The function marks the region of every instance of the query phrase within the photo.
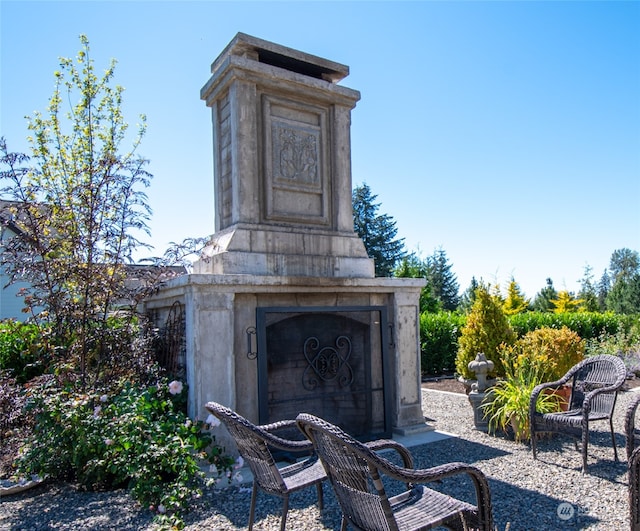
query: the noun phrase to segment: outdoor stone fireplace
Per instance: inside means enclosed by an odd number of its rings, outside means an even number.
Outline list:
[[[374,265],[353,227],[350,140],[351,112],[361,94],[337,83],[347,75],[349,67],[240,33],[229,44],[211,66],[212,75],[200,94],[212,111],[215,203],[215,232],[203,258],[194,264],[194,273],[170,281],[146,306],[161,320],[177,300],[184,306],[186,335],[186,375],[189,386],[189,415],[205,417],[204,404],[211,399],[223,403],[258,424],[294,417],[302,411],[319,415],[363,439],[427,429],[421,409],[418,305],[423,279],[374,278]]]

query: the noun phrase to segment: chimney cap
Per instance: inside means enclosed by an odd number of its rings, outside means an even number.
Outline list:
[[[348,66],[290,48],[243,33],[238,33],[211,65],[211,73],[215,73],[228,56],[242,56],[265,64],[336,84],[350,73]]]

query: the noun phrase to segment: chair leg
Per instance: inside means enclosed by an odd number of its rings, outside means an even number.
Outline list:
[[[531,433],[531,445],[534,461],[537,457],[536,446],[536,435],[534,430],[532,428]]]
[[[588,451],[589,433],[588,429],[583,431],[582,440],[582,458],[583,462],[582,471],[583,475],[588,473]]]
[[[612,444],[614,452],[614,458],[617,463],[619,461],[618,457],[616,441],[615,442],[615,437],[612,418],[609,419],[610,423],[610,428],[612,440]]]
[[[323,502],[323,491],[322,482],[320,482],[316,484],[316,485],[318,497],[318,504],[319,510],[322,510],[324,505]]]
[[[253,484],[251,500],[250,509],[250,514],[249,518],[248,531],[252,531],[254,521],[257,492],[258,489],[256,481],[254,480]]]
[[[342,515],[341,520],[341,531],[347,531],[347,525],[348,527],[347,518],[343,515]]]
[[[281,521],[280,531],[285,531],[286,523],[287,516],[289,503],[289,499],[288,495],[285,495],[283,499],[283,505]]]

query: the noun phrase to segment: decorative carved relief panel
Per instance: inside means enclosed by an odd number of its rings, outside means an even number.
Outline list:
[[[330,188],[328,174],[328,113],[327,109],[300,102],[291,101],[264,95],[262,100],[263,104],[264,147],[263,152],[264,181],[263,191],[265,220],[282,221],[306,224],[311,223],[325,225],[330,223]]]

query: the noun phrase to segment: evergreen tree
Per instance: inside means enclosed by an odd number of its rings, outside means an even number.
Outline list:
[[[445,251],[441,248],[435,250],[432,256],[427,259],[427,281],[435,297],[441,301],[443,309],[451,311],[456,310],[460,302],[459,291],[459,287],[456,276],[451,270],[452,266],[449,262]]]
[[[506,315],[513,315],[527,311],[530,305],[529,300],[525,298],[517,282],[512,278],[508,286],[507,292],[507,296],[503,304],[503,309]]]
[[[608,295],[611,290],[611,280],[609,275],[607,269],[605,269],[602,276],[599,281],[597,285],[597,296],[598,306],[601,312],[607,310],[606,300]]]
[[[443,249],[437,249],[432,256],[422,259],[415,253],[405,256],[393,272],[395,277],[425,278],[427,282],[421,293],[421,311],[436,312],[442,310],[453,311],[457,309],[459,303],[458,286],[456,278],[451,269],[446,253]]]
[[[389,277],[398,263],[406,254],[404,247],[404,239],[396,239],[397,233],[396,223],[391,216],[384,214],[378,214],[380,204],[375,202],[377,196],[372,193],[368,185],[364,183],[353,190],[352,195],[354,226],[355,232],[362,238],[369,257],[373,259],[375,264],[375,274],[379,277]]]
[[[540,312],[551,312],[555,309],[551,301],[557,298],[557,292],[553,286],[553,282],[551,278],[546,278],[546,285],[536,296],[533,303],[533,310]]]
[[[482,280],[478,281],[476,280],[475,276],[472,278],[469,286],[462,295],[460,299],[460,303],[458,309],[465,313],[469,313],[475,301],[476,297],[476,291],[479,287],[483,287],[487,290],[487,287]]]
[[[550,301],[553,306],[553,313],[566,313],[577,312],[582,308],[584,301],[580,299],[576,299],[573,294],[566,290],[561,290],[558,294],[556,298]]]
[[[481,286],[476,291],[476,298],[471,311],[468,315],[459,340],[459,347],[456,359],[456,371],[465,378],[471,379],[475,376],[468,367],[468,363],[474,359],[478,353],[484,353],[488,359],[494,362],[494,373],[499,376],[504,376],[504,369],[499,352],[503,344],[510,345],[514,343],[516,336],[507,319],[502,307],[502,302]]]
[[[598,301],[598,293],[593,281],[593,275],[592,268],[587,265],[584,270],[584,275],[580,282],[581,288],[578,294],[578,298],[584,301],[582,307],[583,310],[591,312],[596,312],[601,310]]]
[[[622,249],[616,250],[611,255],[609,270],[614,282],[620,278],[627,279],[631,277],[640,271],[640,254],[636,251],[625,248]]]
[[[626,314],[640,313],[640,254],[636,251],[624,248],[614,251],[611,257],[610,264],[610,270],[613,281],[610,292],[607,295],[605,301],[607,309],[611,310],[617,313]]]
[[[427,274],[428,266],[427,261],[423,260],[414,252],[403,258],[394,271],[394,276],[400,278],[427,278]],[[434,294],[431,286],[428,282],[421,291],[419,305],[420,313],[427,312],[432,313],[436,313],[442,310],[442,303]]]

